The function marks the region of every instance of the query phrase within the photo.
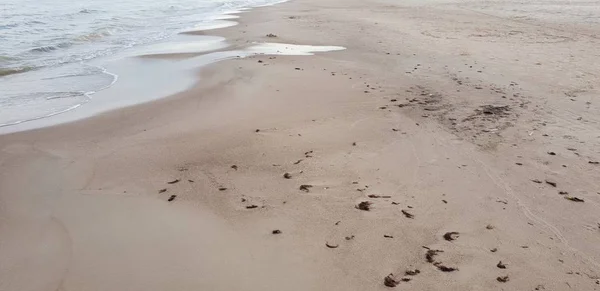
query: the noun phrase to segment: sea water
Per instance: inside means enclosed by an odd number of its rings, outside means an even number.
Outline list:
[[[171,53],[173,48],[182,51],[200,51],[218,47],[223,39],[206,37],[202,41],[178,43],[169,41],[186,31],[228,26],[236,24],[225,19],[237,17],[226,13],[253,7],[274,4],[282,1],[278,0],[80,0],[1,0],[0,5],[0,128],[61,114],[85,105],[99,92],[113,86],[119,79],[118,74],[107,69],[100,60],[118,56],[136,54]]]

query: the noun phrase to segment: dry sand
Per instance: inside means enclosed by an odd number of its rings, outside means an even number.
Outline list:
[[[0,137],[0,289],[9,291],[168,290],[385,290],[384,277],[393,272],[395,280],[412,279],[398,284],[396,290],[600,290],[600,156],[599,43],[598,1],[475,2],[298,0],[242,14],[240,25],[210,32],[242,45],[256,41],[345,46],[348,50],[308,56],[262,56],[223,62],[201,70],[202,83],[187,91],[152,103],[122,109],[74,123]],[[370,212],[354,208],[362,201],[371,201]],[[448,232],[459,232],[451,242],[443,237]],[[412,276],[403,274],[416,268],[421,272]],[[585,202],[570,201],[565,197],[578,197]],[[371,198],[367,195],[391,196],[387,198]],[[443,273],[444,267],[459,269]],[[304,192],[300,185],[313,185]]]

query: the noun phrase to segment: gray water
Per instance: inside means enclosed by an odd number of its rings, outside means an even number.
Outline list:
[[[0,127],[51,116],[74,109],[89,102],[95,93],[110,87],[118,81],[117,75],[105,69],[100,60],[135,49],[139,49],[167,41],[178,33],[209,25],[225,13],[241,9],[272,4],[281,0],[81,0],[77,1],[57,0],[0,0]]]

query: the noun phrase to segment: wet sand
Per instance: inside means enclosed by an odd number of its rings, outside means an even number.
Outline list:
[[[600,132],[597,53],[599,25],[587,16],[597,8],[588,2],[462,2],[299,0],[243,13],[239,25],[212,31],[239,46],[259,42],[344,46],[346,50],[306,56],[259,56],[225,61],[199,70],[197,86],[177,95],[60,126],[0,136],[0,290],[386,290],[600,290]]]

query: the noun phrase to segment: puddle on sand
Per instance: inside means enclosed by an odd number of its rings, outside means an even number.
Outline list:
[[[344,50],[346,47],[334,46],[324,46],[302,45],[298,45],[278,43],[262,43],[260,44],[254,45],[248,48],[244,51],[251,53],[253,55],[265,54],[266,55],[314,55],[314,53]]]
[[[243,58],[259,55],[284,55],[309,56],[321,52],[326,52],[344,50],[344,47],[336,46],[323,46],[301,45],[278,43],[258,43],[239,50],[225,50],[203,54],[198,56],[187,59],[181,63],[184,69],[191,70],[211,64],[221,61],[230,59]]]

